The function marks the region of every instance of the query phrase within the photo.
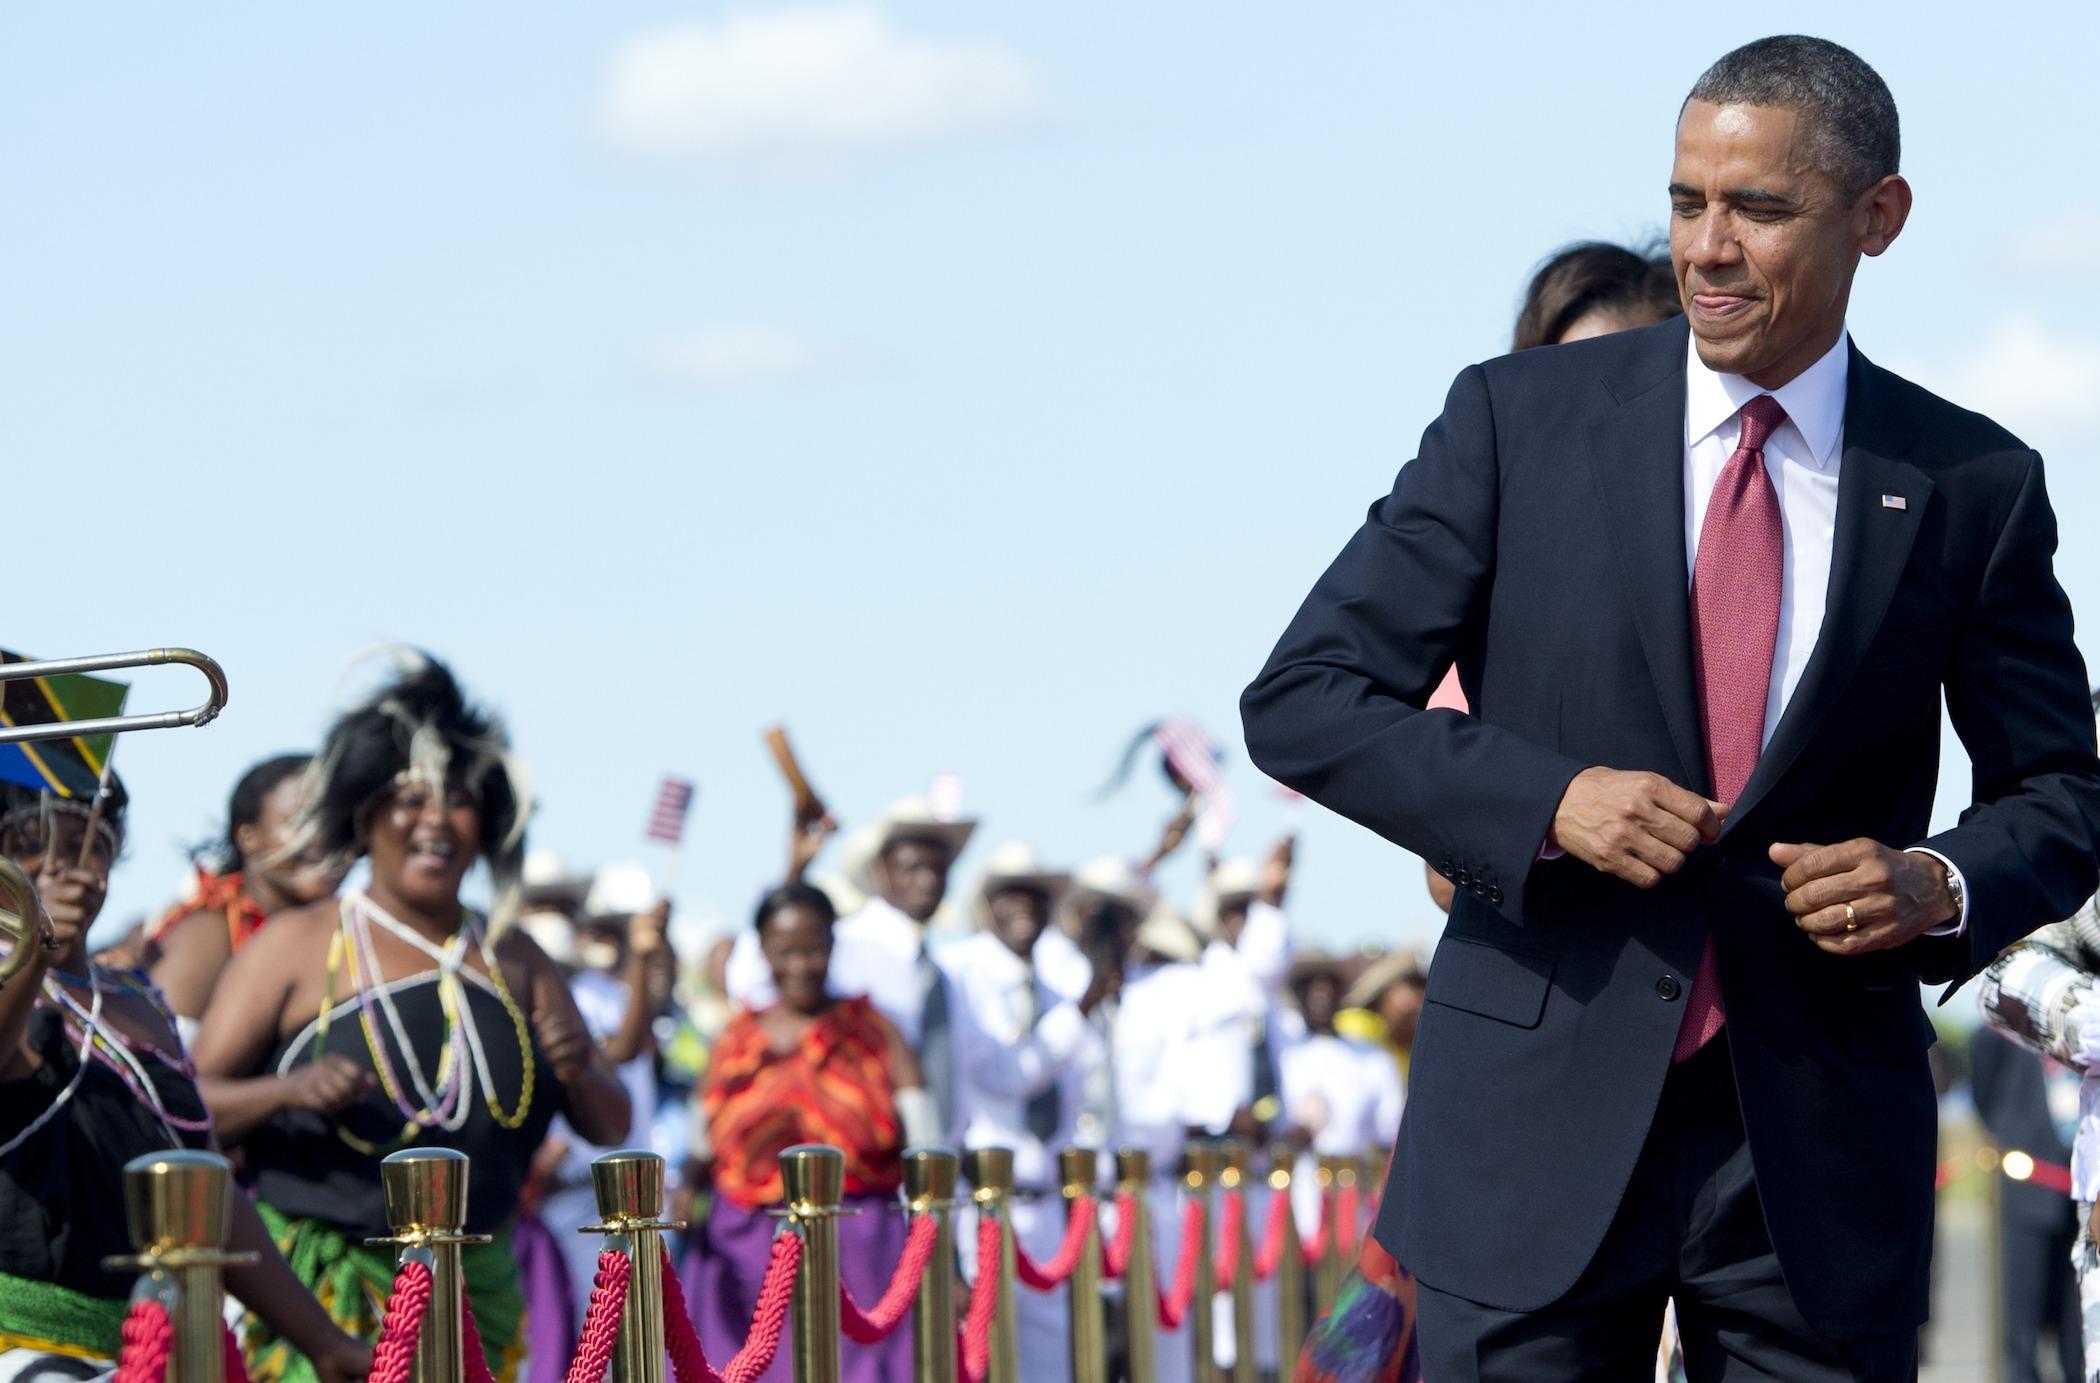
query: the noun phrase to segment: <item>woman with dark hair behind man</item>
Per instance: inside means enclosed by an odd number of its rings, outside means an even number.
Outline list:
[[[448,669],[426,656],[403,650],[395,679],[337,720],[307,778],[307,797],[288,845],[342,863],[367,858],[370,882],[335,899],[283,912],[233,958],[221,987],[241,1000],[211,1005],[196,1043],[199,1069],[216,1078],[282,1075],[339,1057],[363,1076],[356,1098],[337,1110],[280,1109],[242,1143],[259,1210],[291,1265],[341,1326],[367,1338],[376,1334],[394,1260],[363,1241],[388,1232],[378,1161],[401,1145],[450,1147],[474,1163],[466,1231],[495,1238],[462,1251],[463,1277],[491,1370],[500,1381],[514,1378],[523,1350],[523,1296],[509,1238],[532,1157],[557,1110],[589,1141],[611,1145],[629,1136],[630,1101],[583,1025],[562,972],[523,931],[507,927],[518,899],[530,787],[498,721],[469,703]],[[244,1329],[251,1378],[312,1383],[307,1361],[259,1321]],[[462,905],[461,882],[481,859],[493,873],[496,899],[488,919]]]

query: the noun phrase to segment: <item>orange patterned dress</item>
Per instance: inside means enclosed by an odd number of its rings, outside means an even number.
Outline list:
[[[841,998],[813,1020],[792,1053],[773,1052],[755,1014],[739,1011],[717,1039],[702,1096],[715,1161],[715,1191],[749,1208],[778,1204],[784,1195],[778,1156],[787,1148],[803,1143],[827,1143],[844,1153],[844,1190],[847,1196],[889,1193],[902,1185],[902,1130],[894,1105],[889,1031],[867,998]]]
[[[259,905],[242,893],[243,875],[239,872],[221,875],[200,867],[197,872],[197,889],[192,896],[169,909],[149,925],[146,935],[149,942],[158,942],[178,923],[199,912],[220,912],[226,915],[232,949],[238,950],[263,923],[266,916]]]

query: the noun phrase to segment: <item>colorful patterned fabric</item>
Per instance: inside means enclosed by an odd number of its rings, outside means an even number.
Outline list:
[[[1983,973],[1978,1002],[1986,1020],[2021,1044],[2074,1069],[2085,1069],[2080,1055],[2081,1035],[2070,1019],[2071,1010],[2100,996],[2100,899],[2090,900],[2070,919],[2044,927],[2003,952]]]
[[[839,999],[812,1021],[793,1052],[773,1052],[755,1014],[739,1011],[717,1040],[702,1098],[716,1164],[714,1190],[748,1207],[774,1205],[784,1196],[778,1156],[786,1149],[800,1143],[826,1143],[844,1152],[844,1190],[847,1195],[884,1194],[901,1186],[901,1127],[894,1107],[889,1034],[867,998]]]
[[[1366,1235],[1358,1260],[1339,1291],[1330,1311],[1315,1324],[1297,1361],[1293,1383],[1422,1383],[1416,1337],[1416,1292],[1413,1278],[1372,1238]]]
[[[127,1301],[90,1296],[47,1282],[0,1274],[0,1349],[23,1349],[87,1359],[114,1360],[121,1346],[121,1327],[127,1308]]]
[[[149,941],[158,941],[177,924],[200,912],[223,913],[227,919],[232,949],[238,950],[263,923],[266,916],[258,903],[241,893],[243,875],[239,872],[221,875],[199,867],[196,890],[191,897],[169,909],[149,925],[146,936]]]
[[[287,1264],[339,1328],[356,1339],[376,1340],[396,1271],[395,1253],[353,1243],[332,1227],[310,1220],[291,1220],[265,1202],[256,1206]],[[526,1348],[524,1296],[508,1228],[486,1245],[468,1245],[461,1250],[461,1271],[489,1367],[497,1383],[515,1383]],[[311,1362],[251,1313],[242,1318],[239,1335],[250,1379],[257,1383],[319,1383]]]

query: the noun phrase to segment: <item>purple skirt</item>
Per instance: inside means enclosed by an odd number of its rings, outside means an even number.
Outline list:
[[[526,1302],[525,1325],[527,1335],[528,1359],[526,1383],[562,1383],[570,1356],[575,1352],[580,1325],[573,1318],[573,1297],[561,1253],[543,1222],[535,1214],[522,1214],[517,1222],[512,1241]]]
[[[776,1232],[783,1222],[763,1208],[746,1208],[718,1195],[680,1275],[706,1357],[719,1371],[746,1341]],[[906,1218],[894,1197],[846,1197],[846,1208],[860,1211],[837,1219],[841,1280],[863,1307],[872,1306],[887,1289],[907,1238]],[[887,1340],[868,1347],[841,1340],[841,1383],[911,1383],[913,1356],[909,1318]],[[759,1383],[788,1383],[792,1376],[791,1332],[784,1332],[781,1348]]]

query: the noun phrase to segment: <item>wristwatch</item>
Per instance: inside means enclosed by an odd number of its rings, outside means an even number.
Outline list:
[[[1942,925],[1957,925],[1965,913],[1966,908],[1964,883],[1960,873],[1949,864],[1944,868],[1945,886],[1953,902],[1953,912]]]

